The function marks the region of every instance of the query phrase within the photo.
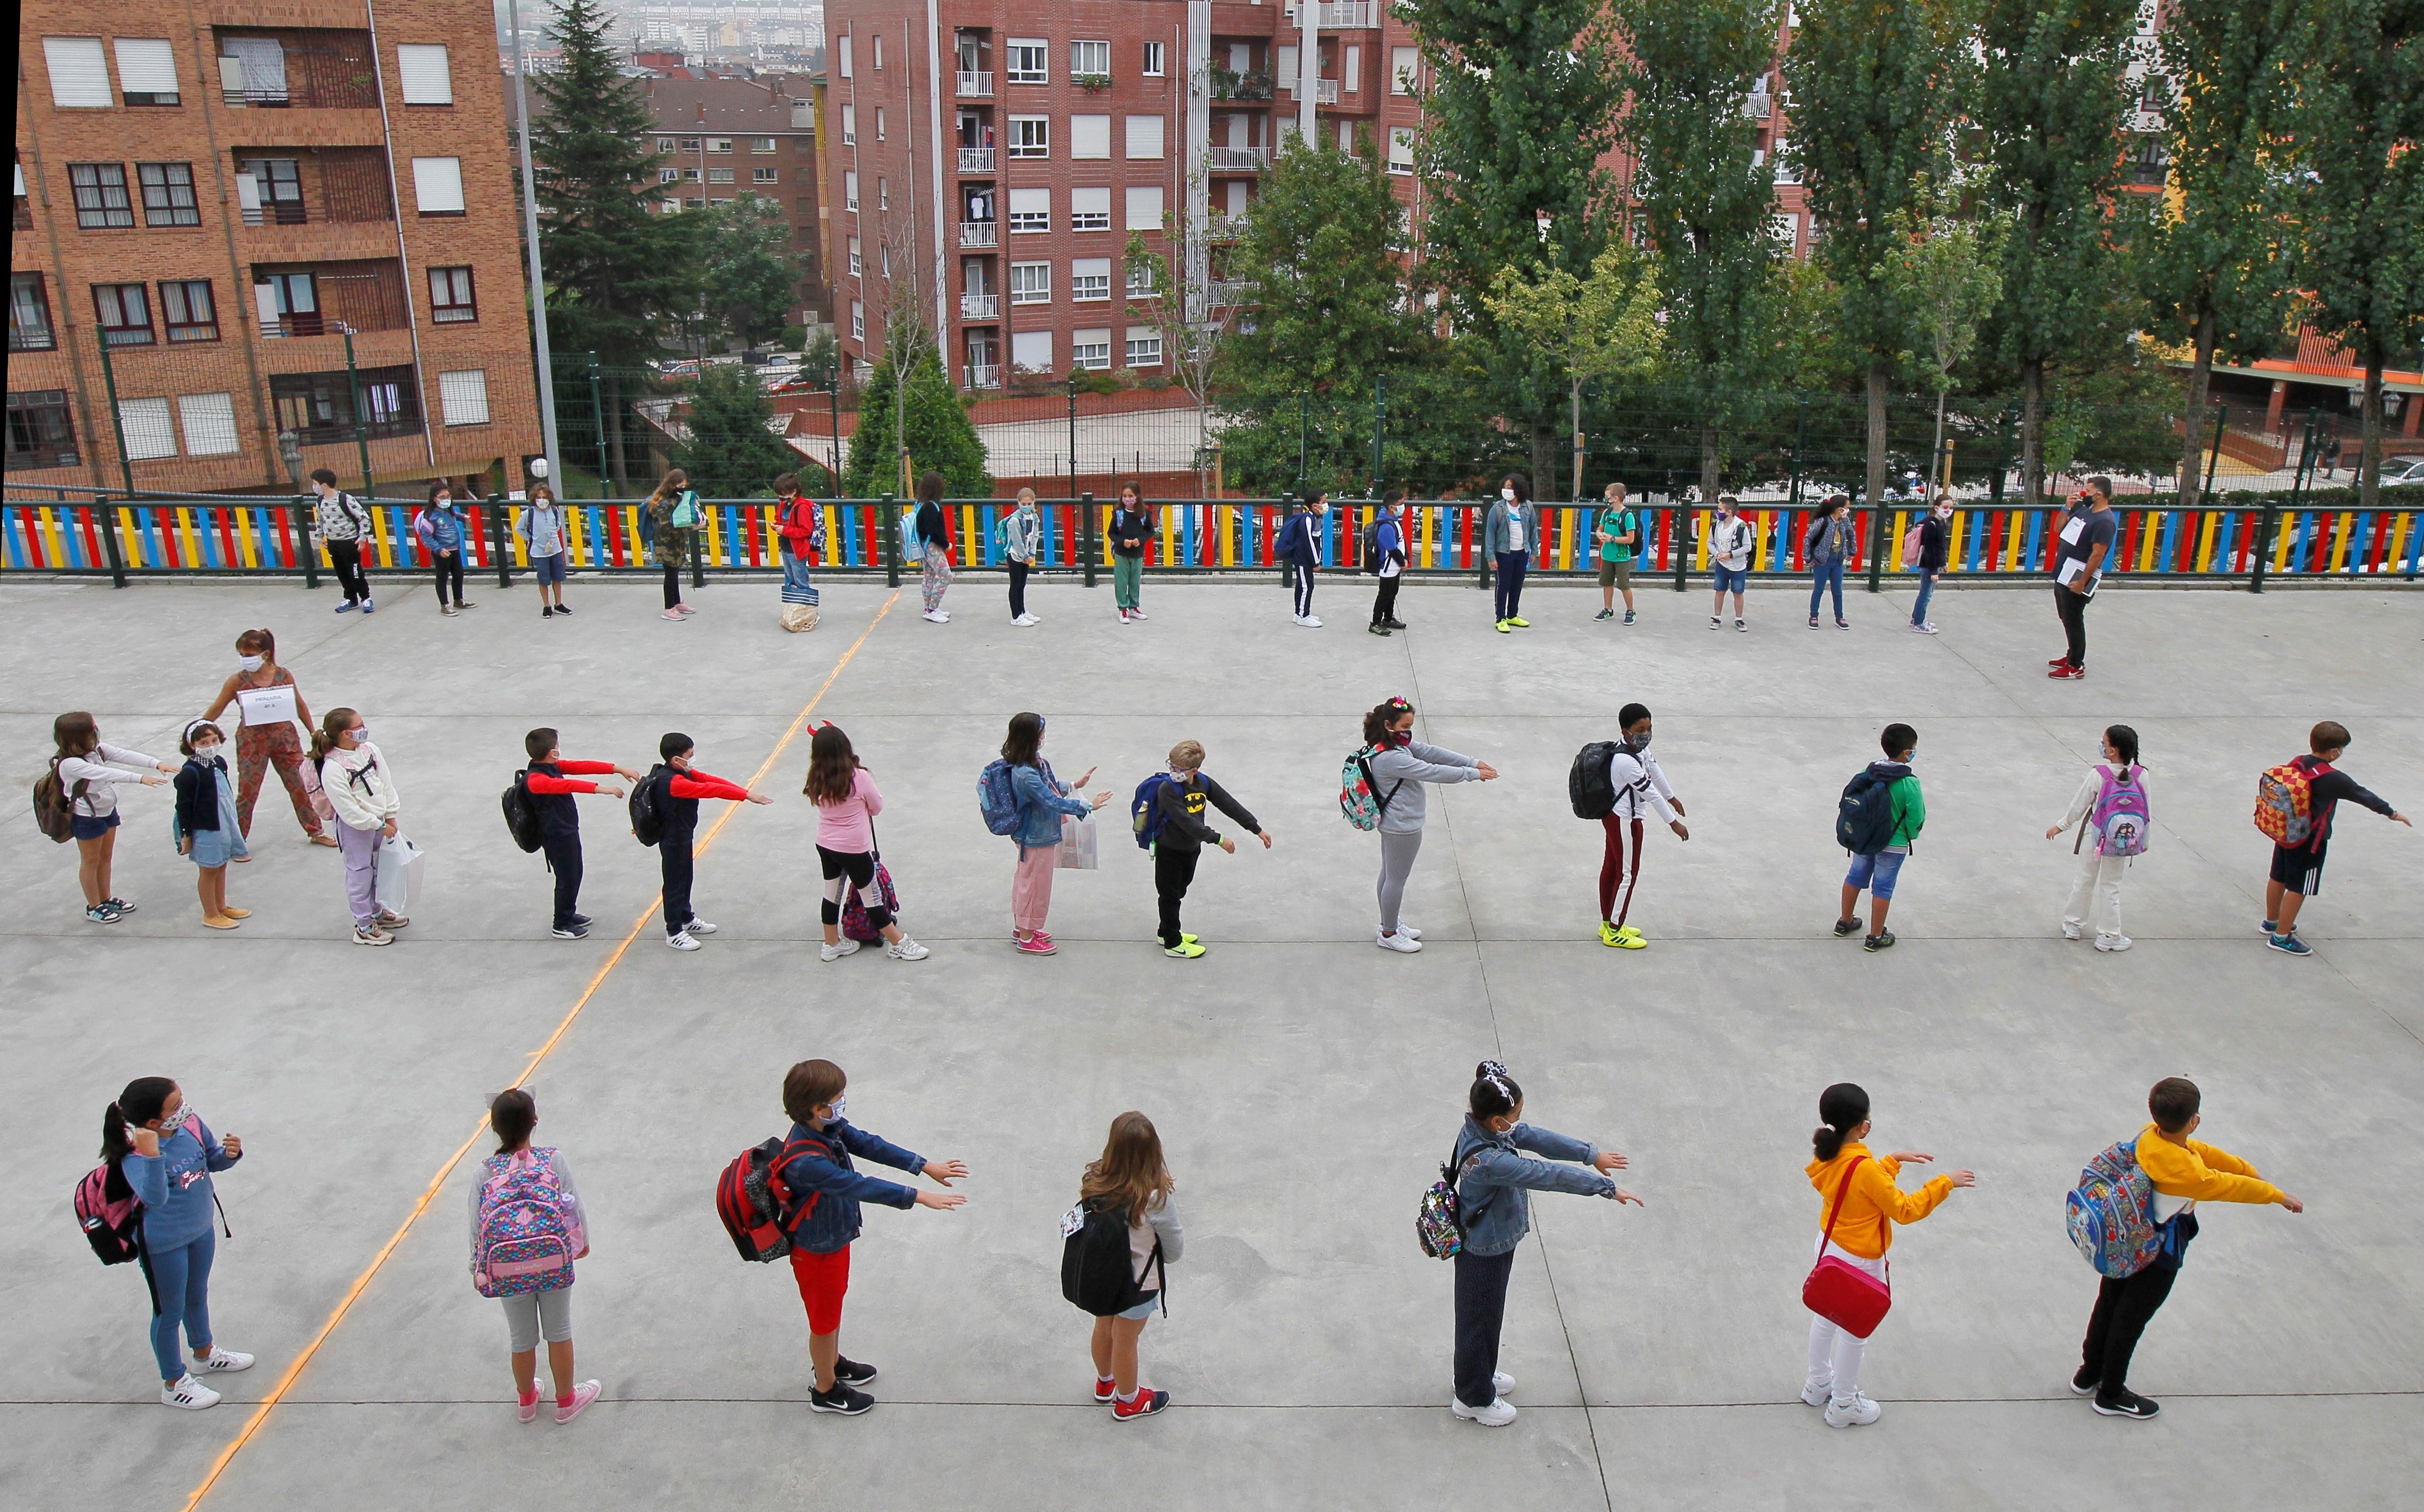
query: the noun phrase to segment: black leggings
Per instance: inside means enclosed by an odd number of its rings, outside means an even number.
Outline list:
[[[370,597],[370,589],[360,565],[360,543],[357,541],[328,541],[327,545],[329,557],[347,602],[354,603]]]
[[[1009,581],[1009,606],[1013,618],[1025,616],[1026,613],[1026,584],[1030,568],[1029,564],[1013,561],[1008,564]]]
[[[822,924],[838,925],[848,888],[857,889],[870,927],[880,931],[892,922],[892,916],[883,905],[874,885],[876,856],[871,852],[838,852],[820,845],[816,847],[825,884],[820,912]]]
[[[1379,579],[1373,609],[1371,622],[1375,625],[1382,625],[1395,619],[1395,605],[1401,579],[1398,575]]]
[[[663,593],[664,608],[673,609],[681,602],[680,562],[669,561],[664,564]]]
[[[434,561],[434,582],[439,603],[443,607],[449,603],[449,587],[451,583],[453,603],[459,606],[462,602],[464,575],[460,549],[455,552],[436,554]]]

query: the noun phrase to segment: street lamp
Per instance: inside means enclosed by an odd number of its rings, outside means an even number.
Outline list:
[[[303,476],[303,458],[295,432],[290,428],[280,430],[278,435],[278,445],[280,459],[286,468],[294,484],[294,493],[299,497],[304,492]]]

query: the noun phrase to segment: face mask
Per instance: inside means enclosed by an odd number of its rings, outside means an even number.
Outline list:
[[[240,666],[244,671],[250,672],[259,670],[265,662],[265,657],[261,655],[247,655],[239,657]]]
[[[207,762],[215,758],[222,747],[219,741],[197,743],[194,748],[195,755],[199,759]]]
[[[1635,753],[1647,751],[1651,743],[1651,737],[1647,733],[1627,742]]]
[[[352,737],[356,748],[366,745],[369,741],[366,724],[358,724],[349,732]]]
[[[194,1117],[194,1111],[190,1104],[182,1103],[173,1114],[163,1115],[160,1121],[159,1137],[164,1141],[183,1129]]]
[[[1510,487],[1503,487],[1501,491],[1502,500],[1511,503],[1516,500],[1516,492]]]
[[[1951,505],[1939,505],[1936,512],[1939,518],[1949,517],[1954,511]]]
[[[829,1120],[839,1122],[845,1117],[847,1106],[847,1093],[836,1097],[830,1106],[829,1112]]]

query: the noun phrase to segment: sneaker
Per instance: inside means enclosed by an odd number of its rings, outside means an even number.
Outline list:
[[[2090,1375],[2088,1366],[2082,1365],[2069,1380],[2069,1389],[2073,1394],[2082,1396],[2093,1394],[2097,1390],[2100,1377]]]
[[[1323,622],[1316,616],[1307,614],[1296,618],[1296,623],[1304,628],[1322,628]]]
[[[699,612],[694,607],[685,603],[677,604],[676,609],[678,614],[685,618],[694,617]]]
[[[661,612],[660,618],[664,620],[679,622],[685,617],[678,609],[668,608]]]
[[[837,1377],[835,1387],[831,1392],[812,1390],[809,1404],[811,1411],[855,1415],[869,1411],[876,1403],[871,1395],[850,1387]]]
[[[1170,1405],[1171,1393],[1165,1390],[1140,1389],[1134,1396],[1123,1402],[1115,1396],[1112,1405],[1112,1413],[1115,1420],[1124,1422],[1155,1414],[1164,1409]]]
[[[1804,1404],[1815,1408],[1826,1408],[1831,1402],[1831,1384],[1817,1386],[1806,1385],[1800,1398]]]
[[[457,613],[456,607],[441,603],[441,615],[447,617],[454,617]]]
[[[686,931],[695,936],[712,935],[718,931],[718,927],[694,915],[684,926]]]
[[[577,924],[556,925],[551,930],[551,936],[558,939],[574,940],[585,938],[590,931],[585,925]]]
[[[1148,620],[1149,616],[1140,606],[1128,611],[1129,616],[1139,621]]]
[[[851,1361],[846,1358],[837,1358],[834,1372],[837,1384],[861,1385],[875,1378],[879,1373],[873,1365]]]
[[[353,943],[362,946],[382,947],[392,944],[393,936],[373,925],[357,925],[353,931]]]
[[[1721,616],[1712,614],[1708,628],[1714,630],[1720,629],[1722,626]]]
[[[1424,931],[1400,917],[1397,932],[1418,941],[1424,937]]]
[[[2311,947],[2292,933],[2288,934],[2274,933],[2268,936],[2267,941],[2269,947],[2296,957],[2311,956]]]
[[[2109,1400],[2099,1392],[2091,1404],[2098,1414],[2150,1421],[2161,1411],[2159,1403],[2124,1389],[2116,1397]]]
[[[215,930],[231,930],[240,928],[240,921],[234,918],[218,915],[207,915],[202,921],[205,927]]]
[[[1626,626],[1631,626],[1636,623],[1636,613],[1632,610],[1628,610],[1623,613],[1622,624]]]
[[[1097,1377],[1093,1390],[1093,1399],[1100,1404],[1110,1404],[1115,1399],[1116,1393],[1115,1378],[1108,1377]]]
[[[1862,1393],[1857,1393],[1849,1404],[1829,1400],[1824,1414],[1824,1420],[1828,1426],[1840,1428],[1874,1424],[1881,1416],[1881,1406]]]
[[[568,1424],[599,1397],[602,1389],[599,1381],[593,1379],[578,1383],[568,1397],[558,1396],[555,1409],[555,1422],[559,1424]]]
[[[1128,611],[1121,608],[1118,612],[1118,622],[1124,625],[1129,622],[1130,614]]]
[[[2096,938],[2095,947],[2098,951],[2114,952],[2126,951],[2130,948],[2134,943],[2130,937],[2119,933],[2108,934],[2099,933]]]
[[[931,623],[941,624],[948,623],[948,616],[938,611],[929,611],[922,613],[921,617]]]
[[[1468,1407],[1459,1399],[1452,1398],[1451,1409],[1454,1416],[1490,1427],[1503,1426],[1512,1423],[1518,1417],[1518,1409],[1501,1395],[1486,1406],[1478,1408]]]
[[[1851,628],[1849,620],[1838,617],[1835,622],[1837,628],[1846,629]]]
[[[1384,626],[1378,623],[1374,623],[1367,626],[1367,633],[1379,636],[1387,637],[1394,633]]]
[[[255,1364],[255,1356],[247,1353],[215,1347],[208,1357],[196,1360],[193,1367],[208,1373],[233,1373],[249,1369]]]
[[[820,959],[823,962],[833,962],[853,954],[862,948],[862,942],[851,939],[845,939],[837,944],[821,945],[820,949]]]
[[[1029,613],[1013,617],[1012,622],[1015,627],[1029,628],[1040,624],[1040,618]]]
[[[1603,608],[1593,616],[1594,621],[1607,621],[1616,617],[1614,609]]]
[[[1014,947],[1018,952],[1033,956],[1048,956],[1057,953],[1057,946],[1049,938],[1039,933],[1023,940],[1013,940]]]
[[[889,957],[905,962],[916,962],[926,958],[931,952],[927,947],[904,934],[896,942],[887,944],[886,953]]]
[[[411,922],[408,917],[387,911],[382,910],[375,919],[375,924],[382,930],[392,931],[407,927]]]
[[[1745,619],[1737,617],[1734,622],[1734,627],[1738,632],[1746,632],[1747,627]]]
[[[160,1394],[161,1405],[191,1410],[202,1410],[216,1405],[221,1400],[220,1393],[203,1385],[189,1373],[172,1384],[164,1385]]]
[[[1420,942],[1401,930],[1395,933],[1380,932],[1376,934],[1376,942],[1379,948],[1404,953],[1418,953],[1422,947]]]
[[[1833,925],[1833,932],[1836,937],[1846,936],[1859,930],[1859,922],[1855,919],[1839,919]]]
[[[1500,1397],[1504,1397],[1511,1393],[1516,1385],[1515,1378],[1509,1374],[1503,1372],[1494,1372],[1492,1379],[1494,1393]]]
[[[1177,946],[1165,947],[1164,955],[1177,959],[1198,959],[1206,953],[1205,947],[1199,943],[1183,939]]]
[[[2080,941],[2083,936],[2082,928],[2077,923],[2065,922],[2061,927],[2063,937],[2070,941]]]
[[[1381,622],[1392,630],[1403,630],[1410,628],[1406,623],[1398,620],[1393,614]]]
[[[1606,942],[1616,948],[1631,950],[1646,949],[1648,943],[1647,938],[1635,931],[1625,929],[1619,931],[1613,939]]]
[[[1923,624],[1913,624],[1910,628],[1914,632],[1927,634],[1938,634],[1938,628],[1931,623]]]
[[[361,612],[366,614],[375,613],[375,602],[369,598],[364,598],[360,606]]]
[[[576,913],[571,915],[572,922],[585,930],[593,926],[596,921],[588,915]]]
[[[1518,615],[1510,615],[1507,622],[1510,626],[1518,629],[1530,628],[1527,620]]]
[[[2048,676],[2050,679],[2063,680],[2077,680],[2084,677],[2083,668],[2072,666],[2065,662],[2058,665],[2049,670]]]
[[[1890,947],[1895,944],[1896,938],[1890,930],[1864,936],[1863,950],[1872,953]]]
[[[542,618],[553,618],[554,611],[551,605],[542,604]]]
[[[1812,629],[1816,629],[1820,628],[1820,619],[1815,615],[1811,615],[1808,621],[1807,628]]]
[[[667,935],[666,940],[667,946],[678,950],[694,951],[701,948],[700,943],[687,932],[678,931]]]
[[[554,605],[554,613],[558,615],[569,615],[571,612],[568,607],[559,602]]]
[[[1619,927],[1611,922],[1603,921],[1599,928],[1599,938],[1603,944],[1613,947],[1618,946],[1621,936]]]
[[[2061,667],[2068,664],[2068,655],[2065,654],[2049,660],[2048,663],[2049,667]]]
[[[2269,918],[2262,921],[2259,927],[2259,931],[2268,936],[2278,931],[2278,920]]]
[[[464,611],[477,607],[476,602],[458,598],[454,605],[457,611]]]
[[[222,916],[231,919],[240,920],[250,916],[252,911],[227,904],[222,910]]]
[[[85,915],[88,921],[101,924],[109,924],[117,922],[122,916],[122,913],[106,902],[90,905],[85,911]]]
[[[518,1422],[526,1424],[536,1420],[539,1395],[534,1386],[527,1395],[518,1395],[517,1406]]]
[[[1511,633],[1512,627],[1508,621],[1503,618],[1495,622],[1494,629],[1500,633]]]
[[[360,606],[359,602],[353,600],[348,600],[335,607],[334,613],[341,613],[356,612]]]

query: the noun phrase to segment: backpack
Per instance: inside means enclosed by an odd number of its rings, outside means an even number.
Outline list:
[[[2134,1152],[2135,1138],[2116,1142],[2094,1158],[2082,1170],[2081,1183],[2065,1198],[2065,1223],[2071,1240],[2099,1275],[2122,1279],[2145,1269],[2163,1249],[2162,1230],[2152,1218],[2154,1189],[2150,1179],[2139,1165]]]
[[[1099,1198],[1082,1201],[1064,1215],[1060,1225],[1064,1242],[1061,1270],[1063,1297],[1090,1315],[1109,1317],[1138,1306],[1148,1294],[1135,1278],[1129,1237],[1130,1230],[1120,1208]],[[1161,1248],[1157,1236],[1146,1269],[1156,1273],[1157,1291],[1166,1294],[1166,1271],[1162,1269]]]
[[[803,495],[794,498],[784,513],[781,522],[784,526],[798,527],[805,514],[807,532],[802,545],[805,553],[821,556],[826,545],[826,533],[822,511],[813,499]]]
[[[1367,759],[1378,751],[1378,747],[1366,745],[1348,755],[1342,766],[1339,802],[1344,817],[1356,830],[1368,832],[1377,830],[1385,813],[1387,804],[1397,788],[1394,786],[1387,795],[1380,795]]]
[[[39,830],[55,842],[63,843],[72,837],[73,802],[83,797],[88,784],[87,779],[78,779],[72,789],[62,782],[54,762],[50,771],[37,780],[32,788],[33,805]]]
[[[1378,576],[1383,565],[1381,549],[1379,543],[1379,532],[1382,517],[1377,516],[1365,526],[1361,536],[1361,551],[1364,572]]]
[[[1923,546],[1922,532],[1924,528],[1923,524],[1914,526],[1905,533],[1901,545],[1901,565],[1907,569],[1915,569],[1920,566]]]
[[[846,937],[866,944],[880,943],[883,938],[881,931],[871,926],[861,891],[853,886],[849,891],[838,923],[839,931]],[[875,862],[869,889],[881,904],[898,922],[899,899],[890,874],[880,859]]]
[[[685,489],[678,497],[669,513],[668,523],[672,528],[683,530],[698,528],[702,522],[702,511],[695,490]]]
[[[2130,857],[2144,854],[2149,846],[2151,819],[2145,790],[2133,770],[2133,780],[2123,784],[2110,766],[2098,764],[2102,786],[2088,819],[2101,831],[2098,855]]]
[[[821,1140],[805,1137],[795,1140],[770,1138],[743,1152],[718,1176],[714,1200],[719,1218],[743,1261],[767,1263],[789,1254],[792,1233],[814,1210],[821,1193],[812,1192],[797,1213],[784,1216],[791,1202],[789,1188],[776,1172],[797,1147],[814,1147],[831,1156],[831,1148]]]
[[[105,1266],[137,1260],[140,1252],[141,1206],[116,1162],[104,1161],[78,1182],[72,1197],[72,1210],[94,1253]]]
[[[514,780],[502,795],[502,814],[512,839],[523,852],[536,852],[543,844],[539,817],[527,785],[528,770],[517,771]]]
[[[2309,767],[2294,760],[2267,770],[2259,778],[2254,821],[2257,828],[2280,846],[2290,849],[2305,843],[2313,829],[2312,775],[2335,770],[2320,762]]]
[[[996,836],[1014,836],[1019,832],[1021,817],[1011,764],[1004,758],[996,758],[982,770],[977,786],[981,813],[989,831]]]
[[[1167,818],[1158,802],[1162,788],[1172,780],[1168,773],[1156,772],[1147,777],[1136,789],[1131,804],[1132,827],[1139,849],[1151,851],[1165,828]]]
[[[1457,1186],[1484,1152],[1476,1149],[1454,1169],[1443,1162],[1440,1178],[1427,1188],[1420,1202],[1415,1222],[1416,1239],[1424,1253],[1438,1260],[1452,1260],[1460,1250],[1465,1233]]]
[[[1613,756],[1621,748],[1619,742],[1603,741],[1587,742],[1575,756],[1569,775],[1569,799],[1575,816],[1587,820],[1603,820],[1614,812],[1617,799],[1610,766]]]
[[[555,1170],[551,1150],[526,1150],[488,1156],[481,1191],[473,1271],[473,1286],[483,1297],[502,1297],[564,1289],[574,1283],[571,1208]]]
[[[1849,781],[1841,795],[1835,832],[1837,843],[1855,855],[1874,855],[1883,852],[1891,843],[1894,827],[1892,782],[1864,768]]]
[[[661,762],[652,767],[646,777],[633,787],[628,802],[628,810],[632,834],[645,846],[655,847],[662,837],[663,819],[662,804],[667,799],[660,793],[661,782],[669,788],[670,769]]]

